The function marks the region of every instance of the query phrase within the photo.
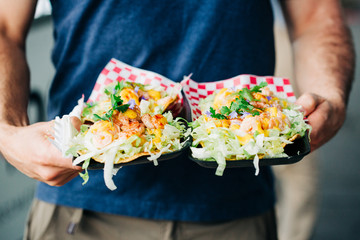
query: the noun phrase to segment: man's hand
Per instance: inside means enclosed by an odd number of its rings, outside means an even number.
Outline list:
[[[312,127],[310,139],[311,149],[312,151],[316,149],[331,139],[338,131],[341,127],[345,119],[345,103],[342,101],[338,101],[327,99],[313,93],[306,93],[299,97],[296,103],[302,106],[304,113],[308,120],[308,122]]]
[[[37,0],[22,1],[18,0],[9,1],[5,0],[0,0],[0,106],[0,151],[9,163],[25,174],[30,177],[54,186],[59,186],[64,184],[69,181],[77,175],[81,168],[72,166],[71,159],[62,158],[62,154],[50,143],[49,138],[52,130],[51,123],[40,123],[28,126],[27,110],[27,106],[30,84],[29,77],[29,69],[26,61],[25,46],[26,36],[34,16]]]
[[[9,163],[28,176],[53,186],[59,186],[63,185],[78,175],[78,173],[82,170],[81,167],[73,166],[71,158],[63,158],[61,152],[50,143],[49,138],[52,138],[51,134],[53,130],[52,128],[53,122],[43,122],[23,127],[18,127],[2,124],[0,126],[1,135],[0,146],[2,153]]]

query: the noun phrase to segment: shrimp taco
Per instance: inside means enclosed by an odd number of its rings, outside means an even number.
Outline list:
[[[72,140],[69,152],[75,157],[74,164],[81,164],[86,171],[82,176],[86,182],[88,178],[87,169],[91,160],[102,163],[104,163],[105,175],[105,183],[111,190],[116,188],[111,179],[114,164],[119,164],[131,162],[143,156],[148,156],[148,160],[153,161],[157,166],[157,160],[163,153],[169,153],[181,150],[186,142],[184,139],[190,134],[181,118],[174,118],[171,111],[165,112],[167,108],[176,98],[176,96],[167,94],[164,90],[158,87],[152,87],[136,83],[124,82],[118,82],[108,86],[105,90],[105,94],[97,102],[87,103],[83,111],[80,119],[82,123],[79,133]]]
[[[259,159],[264,158],[275,158],[288,157],[284,150],[286,144],[292,144],[295,139],[305,136],[306,132],[311,128],[304,120],[304,116],[297,105],[277,96],[267,87],[267,83],[265,82],[250,89],[244,88],[239,90],[224,88],[217,92],[201,100],[199,106],[202,112],[200,117],[191,123],[193,140],[191,150],[192,157],[198,159],[206,161],[216,161],[218,165],[216,175],[222,175],[227,161],[242,160],[254,160],[257,175]]]

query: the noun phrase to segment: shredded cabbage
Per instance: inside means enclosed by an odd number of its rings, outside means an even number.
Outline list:
[[[114,140],[108,145],[100,149],[95,146],[93,142],[94,136],[92,132],[87,130],[79,132],[70,142],[70,146],[67,151],[68,154],[72,154],[75,158],[72,165],[77,165],[83,163],[83,167],[86,172],[81,174],[85,184],[88,179],[87,169],[89,160],[92,158],[96,158],[100,162],[104,163],[104,179],[107,187],[112,190],[116,189],[116,187],[112,180],[112,178],[114,167],[114,159],[120,159],[118,160],[129,158],[141,153],[149,153],[148,161],[153,161],[154,165],[159,165],[157,160],[162,154],[181,150],[185,142],[179,141],[190,135],[191,130],[186,128],[185,123],[179,118],[174,119],[170,111],[164,114],[168,122],[161,131],[160,141],[154,142],[155,135],[146,132],[145,138],[148,140],[143,144],[140,137],[136,135],[133,135],[128,138],[119,138]],[[78,155],[80,151],[82,155]]]

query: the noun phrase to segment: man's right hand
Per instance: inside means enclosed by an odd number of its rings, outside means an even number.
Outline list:
[[[27,105],[30,86],[30,76],[28,66],[26,61],[25,46],[26,36],[34,16],[37,0],[30,0],[26,1],[16,0],[11,1],[5,0],[0,0],[0,106],[0,151],[9,163],[25,174],[30,177],[54,186],[59,186],[64,184],[77,176],[81,168],[72,166],[72,162],[70,158],[63,158],[61,152],[50,143],[49,139],[52,129],[52,122],[46,122],[34,124],[28,126],[27,113]]]
[[[8,162],[20,171],[30,177],[53,186],[59,186],[63,185],[78,175],[78,174],[82,169],[78,166],[72,166],[72,158],[63,158],[61,153],[49,140],[51,137],[53,122],[42,122],[22,127],[18,127],[5,124],[0,124],[0,148],[1,152]]]

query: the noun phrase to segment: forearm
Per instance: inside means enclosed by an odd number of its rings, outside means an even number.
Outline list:
[[[349,29],[347,27],[342,15],[340,3],[338,0],[283,0],[282,4],[289,28],[290,35],[294,48],[294,57],[296,84],[300,94],[297,103],[302,106],[309,123],[312,127],[311,136],[311,146],[313,150],[321,146],[333,137],[341,127],[344,122],[346,114],[346,108],[353,79],[354,69],[354,50]]]
[[[24,1],[20,0],[0,0],[0,106],[0,151],[7,161],[20,171],[30,177],[54,186],[59,186],[64,184],[77,176],[82,167],[73,167],[71,159],[63,158],[57,148],[50,143],[49,138],[53,129],[52,122],[44,122],[28,125],[27,110],[27,105],[29,93],[29,69],[26,61],[25,48],[26,36],[33,18],[37,0],[28,0]]]
[[[42,122],[28,125],[27,112],[27,101],[29,93],[29,72],[25,57],[25,52],[22,44],[17,44],[17,41],[9,41],[4,35],[0,35],[0,90],[3,94],[0,94],[0,151],[3,157],[13,166],[26,175],[30,177],[54,186],[60,186],[77,176],[79,171],[82,171],[81,167],[72,166],[71,159],[62,157],[61,153],[56,147],[52,145],[49,139],[53,133],[53,126],[51,122]]]
[[[346,106],[352,83],[354,71],[354,50],[349,29],[340,20],[329,18],[323,25],[314,27],[309,29],[300,37],[294,39],[295,75],[300,93],[314,93],[334,102],[342,103]]]
[[[25,1],[17,0],[7,1],[9,0],[0,0],[0,93],[0,123],[2,126],[6,125],[23,126],[28,124],[27,111],[27,104],[29,93],[29,70],[26,62],[25,47],[26,36],[30,27],[34,14],[37,0],[29,0]]]
[[[12,41],[4,34],[0,34],[0,110],[0,124],[8,124],[16,126],[23,126],[28,124],[27,111],[27,105],[29,93],[29,69],[26,60],[24,47]]]

